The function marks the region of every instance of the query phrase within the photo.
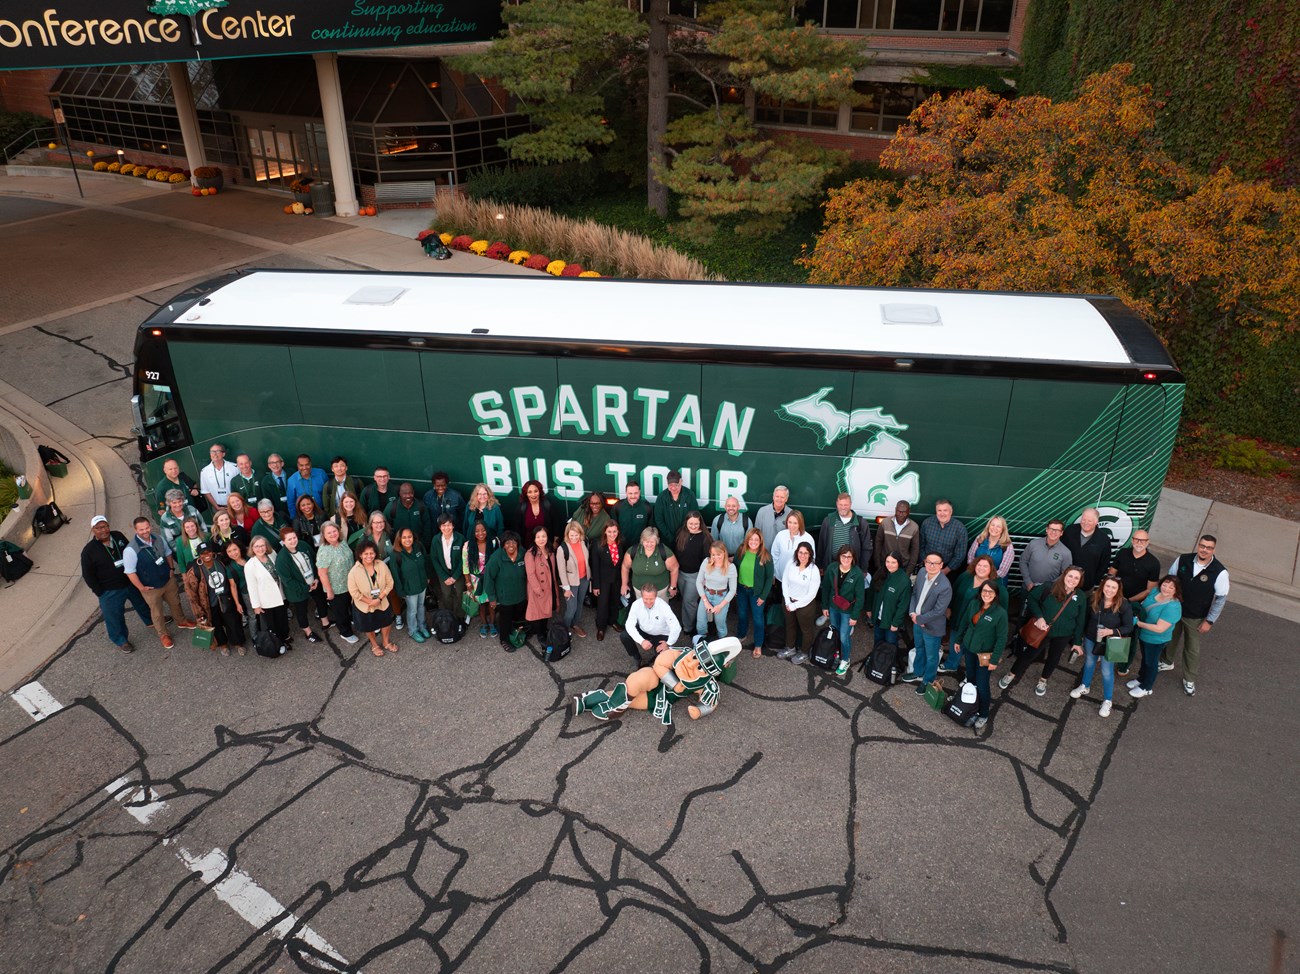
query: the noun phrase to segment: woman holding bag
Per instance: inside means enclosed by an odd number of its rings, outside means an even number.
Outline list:
[[[828,565],[821,587],[821,602],[822,614],[839,633],[841,645],[840,658],[835,674],[842,677],[849,673],[852,650],[851,640],[858,618],[861,614],[866,598],[866,578],[856,564],[856,555],[852,546],[846,544],[840,548],[837,559],[838,565]]]
[[[1132,603],[1123,596],[1122,585],[1118,578],[1108,576],[1102,580],[1090,598],[1083,643],[1084,661],[1080,684],[1070,691],[1071,699],[1078,699],[1088,693],[1096,664],[1099,659],[1102,671],[1104,698],[1099,710],[1100,717],[1108,717],[1111,711],[1114,682],[1114,662],[1109,651],[1109,640],[1113,638],[1123,639],[1123,648],[1115,653],[1117,659],[1127,661],[1129,640],[1134,629],[1134,615]]]
[[[974,728],[981,731],[988,722],[991,695],[989,681],[990,674],[998,665],[1005,645],[1008,623],[1006,610],[1001,604],[998,585],[992,581],[983,583],[973,599],[965,604],[973,613],[955,618],[956,629],[953,642],[963,653],[967,679],[976,686],[978,709]]]
[[[284,599],[275,562],[271,555],[270,545],[264,537],[258,536],[252,539],[249,552],[250,556],[245,567],[245,581],[248,588],[249,602],[254,613],[282,643],[288,644],[290,640],[287,608]]]
[[[1026,644],[1009,673],[999,681],[999,687],[1005,691],[1035,662],[1043,659],[1043,671],[1035,689],[1035,695],[1046,695],[1049,677],[1059,664],[1061,655],[1067,647],[1081,649],[1087,606],[1081,587],[1085,572],[1081,567],[1072,565],[1049,587],[1045,585],[1037,586],[1030,594],[1027,605],[1030,618],[1021,631],[1021,636]]]

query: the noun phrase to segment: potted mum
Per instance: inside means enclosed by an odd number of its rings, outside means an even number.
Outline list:
[[[200,189],[224,189],[224,182],[222,170],[216,167],[208,166],[195,168],[193,175],[195,186]]]
[[[290,185],[290,189],[293,194],[295,202],[301,203],[306,207],[312,206],[312,202],[311,187],[315,180],[311,177],[304,177],[299,179],[295,179]]]

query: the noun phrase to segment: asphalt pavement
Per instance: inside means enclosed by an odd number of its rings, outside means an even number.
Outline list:
[[[665,729],[644,713],[606,724],[569,712],[571,695],[618,679],[625,661],[616,643],[585,639],[556,666],[471,635],[454,647],[418,646],[399,636],[400,653],[383,659],[333,638],[273,662],[194,650],[183,637],[167,652],[133,619],[139,652],[116,653],[92,613],[68,603],[62,640],[35,650],[45,662],[0,707],[0,970],[704,971],[1268,971],[1275,930],[1294,936],[1291,905],[1297,880],[1295,669],[1290,664],[1300,625],[1232,602],[1206,642],[1198,695],[1188,699],[1171,673],[1140,703],[1118,691],[1113,715],[1100,719],[1095,698],[1070,701],[1065,672],[1040,699],[1024,684],[998,699],[988,733],[978,737],[926,708],[907,686],[889,689],[747,654],[717,713]],[[474,257],[424,265],[405,213],[389,233],[369,221],[319,221],[281,216],[264,196],[234,192],[203,201],[100,182],[102,195],[85,207],[49,183],[20,190],[0,176],[5,260],[58,252],[70,224],[133,242],[29,264],[0,332],[0,376],[14,401],[54,429],[86,431],[76,445],[88,471],[132,463],[124,377],[136,322],[188,280],[234,265],[383,267],[386,253],[431,271]],[[139,267],[148,230],[180,231],[185,254]],[[131,510],[119,471],[68,489]],[[14,599],[29,580],[0,595],[9,620],[49,609]],[[1194,510],[1169,533],[1200,530]],[[85,537],[84,520],[65,528],[73,542]],[[51,573],[67,555],[48,546]],[[1288,944],[1282,970],[1300,969]]]

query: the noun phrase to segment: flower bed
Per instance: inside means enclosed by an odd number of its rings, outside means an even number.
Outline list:
[[[475,239],[466,234],[453,236],[448,232],[437,233],[442,243],[454,250],[465,251],[491,259],[520,265],[529,269],[542,270],[555,276],[593,278],[601,277],[597,271],[585,269],[582,265],[548,257],[542,254],[533,254],[523,249],[512,249],[510,245],[500,240],[489,243],[486,239]],[[419,232],[416,239],[421,242],[438,231],[432,228]]]

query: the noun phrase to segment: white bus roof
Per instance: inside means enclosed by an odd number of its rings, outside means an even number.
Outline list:
[[[253,271],[217,289],[176,318],[177,324],[356,333],[371,331],[422,336],[479,336],[490,339],[538,339],[709,346],[737,345],[799,351],[1128,365],[1133,362],[1107,320],[1085,296],[822,287],[448,274],[407,274]]]

